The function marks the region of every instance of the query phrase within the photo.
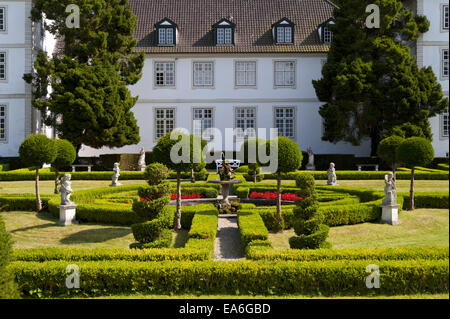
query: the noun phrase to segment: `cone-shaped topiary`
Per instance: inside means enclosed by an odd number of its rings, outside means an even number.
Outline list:
[[[164,181],[168,176],[169,172],[167,167],[159,163],[155,163],[147,166],[145,172],[145,176],[149,185],[138,190],[139,200],[135,200],[133,204],[133,211],[145,221],[145,222],[132,225],[132,229],[134,237],[138,242],[130,245],[130,248],[154,248],[169,247],[172,241],[172,232],[167,229],[171,227],[173,220],[173,215],[170,210],[166,207],[170,200],[170,184]]]
[[[316,190],[315,189],[315,181],[312,175],[308,174],[302,174],[297,176],[296,181],[296,185],[299,189],[296,194],[302,198],[295,201],[297,207],[294,210],[294,229],[297,236],[291,237],[289,241],[291,249],[306,249],[331,248],[331,243],[325,241],[329,232],[329,227],[323,223],[324,216],[319,211],[319,204]]]

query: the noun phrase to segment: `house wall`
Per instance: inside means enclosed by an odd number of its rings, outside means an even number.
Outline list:
[[[32,127],[33,113],[31,109],[31,87],[22,78],[24,74],[31,72],[32,54],[32,37],[31,22],[28,18],[30,14],[31,6],[31,0],[17,1],[0,1],[0,7],[6,7],[6,31],[0,31],[0,51],[6,52],[6,62],[7,76],[6,80],[0,80],[0,104],[7,106],[7,140],[0,142],[0,157],[6,157],[17,156],[19,147],[21,143],[27,135],[31,133]]]
[[[296,136],[294,140],[298,143],[302,150],[306,150],[310,145],[316,154],[338,153],[343,154],[355,154],[359,156],[368,156],[370,152],[370,143],[366,142],[356,147],[346,143],[332,144],[321,140],[322,132],[322,120],[318,112],[319,108],[322,104],[317,98],[311,80],[320,78],[322,65],[326,55],[282,55],[260,56],[253,55],[217,56],[167,56],[163,58],[147,57],[143,71],[143,77],[137,84],[130,88],[133,95],[140,97],[133,111],[140,127],[141,144],[113,149],[104,148],[97,150],[84,146],[81,151],[80,156],[95,156],[105,153],[137,153],[141,146],[150,151],[156,143],[154,132],[154,116],[155,108],[176,108],[176,127],[188,129],[192,133],[193,107],[206,107],[214,109],[214,126],[225,135],[225,129],[234,127],[235,118],[234,107],[256,107],[256,127],[265,129],[269,138],[269,129],[274,127],[274,107],[287,106],[296,108]],[[274,61],[294,60],[296,64],[296,83],[294,88],[274,88]],[[256,88],[235,88],[235,61],[256,61],[257,69],[257,83]],[[174,88],[154,88],[154,61],[175,61],[175,72],[176,82]],[[214,61],[214,88],[193,88],[193,61]],[[224,135],[222,140],[217,143],[211,143],[216,150],[240,149],[241,142],[226,144]]]

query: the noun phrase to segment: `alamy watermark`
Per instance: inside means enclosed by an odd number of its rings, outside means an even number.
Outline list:
[[[80,270],[78,266],[74,264],[71,264],[66,267],[66,273],[70,274],[66,277],[66,287],[69,289],[79,289],[80,287]]]
[[[366,267],[366,273],[370,273],[366,278],[366,287],[370,289],[376,288],[380,288],[380,275],[379,266],[375,264],[371,264]]]
[[[374,4],[371,4],[366,7],[366,13],[370,13],[366,18],[365,24],[367,29],[380,28],[380,9],[378,5]]]
[[[65,12],[69,14],[66,19],[66,26],[71,29],[74,28],[80,28],[80,9],[78,5],[74,4],[69,4],[66,8]]]

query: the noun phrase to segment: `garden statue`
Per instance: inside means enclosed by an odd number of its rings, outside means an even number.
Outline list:
[[[228,181],[232,179],[233,179],[233,170],[230,164],[226,162],[224,153],[222,153],[222,165],[219,171],[220,180],[223,181]]]
[[[145,157],[145,152],[144,148],[141,148],[140,153],[139,159],[138,162],[138,167],[139,171],[145,171],[146,166]]]
[[[71,174],[63,174],[65,175],[61,178],[60,187],[61,204],[56,206],[59,210],[59,218],[58,225],[65,226],[79,223],[76,219],[76,209],[77,205],[70,201],[70,197],[72,192],[71,183]]]
[[[394,173],[390,172],[385,175],[385,186],[384,191],[385,193],[385,197],[380,206],[382,209],[382,213],[381,222],[393,225],[397,225],[400,224],[398,216],[398,209],[400,205],[396,203],[397,196],[396,193],[396,182],[393,174]]]
[[[314,159],[314,154],[311,147],[309,147],[308,150],[308,164],[306,166],[306,170],[315,170]]]
[[[389,173],[385,175],[385,189],[384,187],[385,196],[384,201],[383,199],[382,205],[395,205],[396,203],[397,196],[396,195],[396,183],[392,172],[389,172]]]
[[[70,201],[70,197],[72,192],[71,185],[71,174],[63,174],[65,175],[61,178],[60,185],[61,185],[60,189],[61,201],[61,205],[73,205],[73,202]]]
[[[337,184],[337,179],[335,169],[335,165],[334,163],[330,163],[330,166],[327,172],[327,174],[328,180],[327,185],[332,186],[336,186]]]
[[[118,183],[119,175],[120,177],[120,172],[119,163],[114,163],[114,167],[113,171],[114,173],[112,177],[112,184],[109,186],[112,187],[122,186],[122,184]]]

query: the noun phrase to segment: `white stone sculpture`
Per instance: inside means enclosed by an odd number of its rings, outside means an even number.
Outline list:
[[[73,205],[73,202],[70,201],[70,197],[72,192],[71,183],[71,174],[63,174],[65,175],[61,178],[60,185],[60,186],[61,205]]]
[[[59,208],[59,220],[58,224],[65,226],[73,224],[79,224],[76,220],[76,209],[77,205],[70,201],[70,197],[72,192],[71,183],[71,174],[65,174],[61,179],[60,196],[61,194],[61,205],[56,206]]]
[[[385,186],[384,190],[385,194],[385,198],[380,206],[382,209],[382,223],[387,223],[392,225],[396,225],[400,224],[398,216],[398,210],[399,206],[396,202],[397,197],[396,192],[396,182],[394,176],[392,172],[385,175]]]
[[[145,152],[144,148],[141,148],[140,152],[140,156],[138,162],[138,167],[139,171],[145,171],[146,165],[145,156]]]
[[[122,184],[118,183],[119,175],[120,177],[120,172],[119,163],[114,163],[114,167],[113,172],[114,172],[112,178],[112,184],[109,186],[112,187],[122,186]]]
[[[308,164],[306,166],[306,170],[315,170],[314,159],[314,154],[311,147],[309,147],[308,150]]]
[[[385,186],[384,190],[385,194],[385,197],[382,203],[384,205],[395,205],[397,196],[396,195],[396,183],[392,172],[391,172],[385,175]]]
[[[335,169],[335,165],[334,163],[330,163],[329,170],[328,168],[327,175],[328,178],[327,185],[331,186],[335,186],[339,184],[337,184],[337,179]]]

